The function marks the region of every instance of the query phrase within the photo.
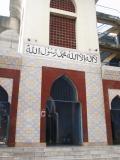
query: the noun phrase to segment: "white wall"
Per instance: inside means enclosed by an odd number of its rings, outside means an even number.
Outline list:
[[[49,23],[50,7],[49,9],[50,4],[50,0],[26,0],[26,3],[24,7],[23,23],[22,28],[22,35],[21,44],[27,42],[27,40],[29,37],[34,44],[35,40],[41,45],[49,45]],[[97,49],[98,51],[98,40],[96,28],[96,20],[95,1],[93,0],[74,0],[76,4],[76,12],[77,16],[76,27],[76,33],[77,45],[77,49],[84,51],[88,51],[91,50],[91,52]],[[20,45],[21,49],[20,50],[21,53],[23,53],[23,46]],[[96,52],[99,54],[99,51]]]
[[[77,8],[77,34],[76,32],[77,36],[77,45],[78,49],[87,51],[89,50],[93,51],[97,49],[98,50],[99,50],[98,45],[98,40],[96,26],[96,18],[95,1],[93,0],[76,0]]]
[[[29,37],[34,43],[36,39],[39,44],[49,45],[49,0],[43,0],[45,1],[39,0],[26,0],[26,3],[23,4],[25,5],[23,11],[24,11],[22,19],[22,23],[21,36],[20,43],[26,42]],[[20,48],[20,52],[22,49],[23,48]],[[23,47],[22,45],[21,47]]]

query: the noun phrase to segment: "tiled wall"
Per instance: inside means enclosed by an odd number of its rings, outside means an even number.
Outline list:
[[[106,135],[105,117],[104,108],[103,96],[103,92],[102,85],[101,76],[100,74],[86,73],[86,84],[87,102],[88,124],[89,142],[107,142]]]
[[[41,75],[40,68],[36,68],[27,66],[25,67],[23,67],[21,73],[21,78],[20,85],[18,110],[17,121],[16,140],[16,142],[33,143],[31,142],[38,143],[40,142],[40,104],[41,86],[40,88],[41,80]]]
[[[104,65],[103,67],[102,65],[102,78],[107,80],[120,81],[120,67],[117,67]]]
[[[42,59],[30,57],[24,57],[22,60],[21,78],[19,96],[18,112],[17,117],[17,123],[16,142],[18,143],[22,142],[27,143],[39,143],[40,141],[40,119],[41,97],[41,79],[42,71],[41,67],[43,66],[59,68],[76,70],[81,71],[85,71],[86,80],[87,104],[88,126],[88,130],[89,142],[106,142],[106,129],[105,125],[104,108],[103,102],[102,85],[100,70],[93,67],[94,69],[88,65],[88,66],[83,65],[71,64],[64,62],[59,63],[56,61]]]
[[[65,61],[58,63],[58,61],[46,59],[41,59],[38,57],[23,56],[20,58],[11,57],[5,59],[3,55],[3,59],[5,63],[6,64],[3,63],[4,67],[12,68],[14,69],[15,67],[20,69],[21,70],[19,94],[18,107],[17,117],[16,138],[16,142],[19,143],[23,142],[24,143],[39,143],[40,141],[40,119],[41,97],[41,84],[42,66],[44,66],[56,68],[61,68],[71,70],[85,71],[86,90],[87,104],[88,126],[88,134],[89,142],[106,142],[106,134],[105,119],[104,115],[102,85],[100,68],[98,67],[83,64],[69,63],[65,62]],[[10,60],[10,66],[9,63],[9,58]],[[7,85],[10,86],[10,84]]]
[[[20,55],[15,55],[13,56],[12,54],[12,56],[8,54],[6,55],[0,55],[0,68],[16,69],[20,70],[19,69],[21,68],[22,60],[22,59]]]

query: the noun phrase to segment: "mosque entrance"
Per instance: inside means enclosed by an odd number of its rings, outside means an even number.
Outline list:
[[[10,105],[8,101],[8,95],[5,89],[1,86],[0,87],[0,144],[7,144],[8,138],[9,121],[10,109]]]
[[[82,134],[82,127],[81,118],[82,120],[81,108],[80,104],[78,101],[78,95],[77,90],[73,82],[67,76],[63,75],[64,76],[61,76],[54,81],[50,90],[50,96],[47,101],[46,106],[46,141],[47,145],[77,145],[82,144],[83,139]]]
[[[113,99],[111,103],[111,117],[112,131],[113,144],[120,144],[120,96],[118,95],[114,98]]]
[[[43,66],[42,69],[42,76],[41,97],[41,101],[40,122],[40,143],[43,143],[49,145],[78,145],[85,142],[88,142],[88,136],[87,115],[86,90],[85,76],[85,72],[71,70],[56,68],[52,68]]]

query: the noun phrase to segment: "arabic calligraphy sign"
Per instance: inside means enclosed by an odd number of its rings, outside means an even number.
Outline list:
[[[60,47],[46,46],[42,46],[31,44],[26,44],[25,47],[25,54],[32,55],[34,55],[46,58],[52,58],[52,59],[54,58],[60,60],[72,61],[73,62],[81,63],[81,62],[89,64],[98,64],[99,62],[98,57],[99,59],[98,55],[90,53],[89,54],[85,53],[81,53],[80,51],[76,50],[69,49],[65,49]]]

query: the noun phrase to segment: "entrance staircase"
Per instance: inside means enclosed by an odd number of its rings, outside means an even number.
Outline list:
[[[68,147],[70,146],[64,147],[66,146],[62,147],[63,146],[59,147],[24,147],[6,148],[0,147],[0,160],[120,160],[120,146],[90,146],[72,147]]]

